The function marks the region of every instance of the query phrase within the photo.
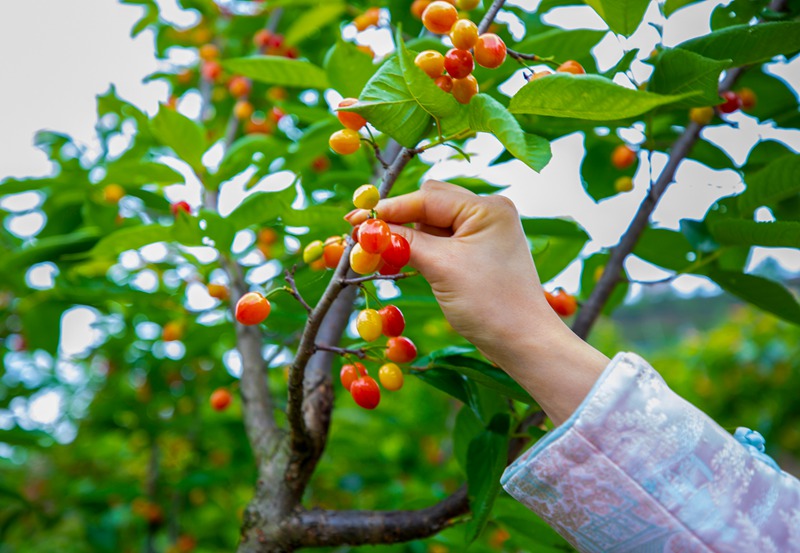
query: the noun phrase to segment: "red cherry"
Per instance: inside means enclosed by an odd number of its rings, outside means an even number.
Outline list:
[[[507,52],[506,45],[500,37],[492,33],[486,33],[479,36],[474,47],[475,59],[478,64],[487,68],[497,68],[505,61]]]
[[[327,242],[324,247],[323,253],[323,257],[326,267],[330,269],[334,269],[337,267],[345,249],[345,242],[341,239],[336,239]]]
[[[243,325],[257,325],[267,318],[271,310],[271,304],[263,295],[257,292],[248,292],[241,297],[236,304],[235,313],[236,320]]]
[[[363,408],[373,410],[380,402],[380,390],[376,381],[371,376],[364,376],[351,383],[350,391],[356,403]]]
[[[180,202],[173,203],[170,208],[171,212],[172,212],[173,216],[177,217],[179,212],[183,212],[187,214],[187,215],[191,215],[191,208],[189,204],[185,201],[178,201]]]
[[[391,240],[391,232],[388,225],[383,221],[379,219],[369,219],[361,224],[359,232],[359,243],[364,250],[369,253],[381,253],[389,247]]]
[[[468,51],[456,49],[455,48],[448,51],[445,56],[444,65],[445,69],[450,76],[455,79],[461,79],[466,77],[471,74],[474,68],[474,60],[472,54]]]
[[[359,379],[361,377],[366,375],[367,373],[365,366],[359,362],[343,365],[340,371],[340,380],[344,388],[350,391],[352,383]]]
[[[223,411],[231,404],[232,400],[232,395],[227,389],[223,388],[218,388],[211,394],[210,399],[210,403],[212,408],[217,411]]]
[[[403,336],[392,337],[387,340],[386,357],[391,361],[397,363],[407,363],[413,361],[417,355],[417,348],[411,340]]]
[[[351,235],[352,238],[355,243],[358,243],[359,239],[359,232],[361,225],[362,224],[358,224],[353,227]]]
[[[393,275],[401,273],[401,268],[394,266],[384,262],[384,263],[379,269],[379,274],[384,275]]]
[[[393,305],[389,305],[377,311],[381,317],[383,325],[382,328],[382,333],[388,337],[396,337],[401,335],[405,327],[405,322],[404,317],[400,309]]]
[[[401,235],[395,233],[391,233],[389,246],[383,251],[381,255],[386,264],[399,269],[403,267],[409,262],[410,256],[410,245],[406,239]],[[398,274],[396,273],[381,273],[384,274]]]
[[[719,111],[723,113],[731,113],[740,109],[742,105],[742,101],[738,94],[732,91],[727,91],[722,93],[722,97],[726,101],[718,106]]]

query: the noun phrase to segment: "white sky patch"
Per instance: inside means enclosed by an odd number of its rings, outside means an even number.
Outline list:
[[[82,355],[91,347],[102,339],[102,332],[94,326],[100,321],[97,312],[91,308],[79,306],[66,310],[62,316],[61,323],[61,330],[60,353],[66,357],[73,357]]]
[[[31,397],[28,403],[28,417],[35,423],[42,425],[51,425],[57,421],[61,413],[63,398],[60,392],[53,390],[44,390]]]

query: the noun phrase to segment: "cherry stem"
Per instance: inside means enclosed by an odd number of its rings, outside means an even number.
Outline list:
[[[388,169],[389,165],[383,158],[379,147],[368,125],[364,127],[366,129],[371,139],[361,139],[369,143],[370,143],[374,151],[374,154],[377,160],[381,165],[384,171]]]
[[[530,61],[542,63],[550,65],[557,68],[562,63],[557,61],[552,57],[541,57],[535,54],[529,54],[516,51],[511,49],[507,49],[507,55],[521,62]]]
[[[294,265],[291,270],[285,270],[285,278],[286,282],[291,286],[287,291],[301,304],[306,311],[310,314],[313,310],[310,306],[304,299],[300,293],[295,281],[294,277],[297,267],[298,266]]]
[[[411,272],[407,272],[390,275],[375,274],[361,277],[349,278],[344,278],[339,281],[342,286],[355,285],[359,285],[365,282],[379,280],[391,280],[395,281],[416,276],[419,274],[416,270]]]
[[[360,359],[364,359],[367,355],[366,351],[362,348],[358,349],[354,349],[344,348],[322,344],[314,344],[314,351],[327,351],[331,352],[336,353],[344,357],[350,355],[358,357]]]

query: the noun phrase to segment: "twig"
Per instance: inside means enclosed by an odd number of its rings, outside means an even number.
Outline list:
[[[315,344],[314,348],[316,352],[317,351],[326,351],[330,352],[335,353],[342,356],[352,355],[357,357],[361,359],[365,358],[367,354],[363,348],[355,349],[344,348],[322,344]]]
[[[369,140],[361,138],[363,140],[369,142],[373,149],[376,159],[380,164],[384,171],[388,169],[389,165],[383,158],[381,154],[380,148],[371,131],[367,125],[366,129],[370,136]]]
[[[534,54],[528,54],[515,51],[511,49],[507,49],[507,55],[515,59],[521,60],[532,61],[543,61],[538,55]]]
[[[506,1],[507,0],[494,0],[481,21],[478,26],[478,33],[481,34],[485,33],[496,17],[498,12],[502,8]]]
[[[285,270],[285,278],[290,287],[288,291],[304,308],[310,314],[313,310],[309,305],[304,299],[300,293],[295,281],[294,277],[297,267],[298,266],[294,265],[291,270]]]
[[[369,281],[382,280],[391,280],[395,281],[416,276],[419,274],[416,270],[411,272],[401,273],[389,275],[385,275],[377,274],[352,278],[346,278],[339,281],[341,286],[356,285]]]

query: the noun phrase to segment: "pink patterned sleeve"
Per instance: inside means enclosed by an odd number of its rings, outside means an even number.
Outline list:
[[[657,372],[641,358],[628,352],[616,355],[572,418],[543,438],[506,470],[501,481],[507,491],[546,521],[579,551],[588,553],[657,552],[781,553],[800,552],[800,481],[781,471],[763,452],[763,441],[757,433],[740,429],[736,435],[743,444],[692,405],[671,391]]]

